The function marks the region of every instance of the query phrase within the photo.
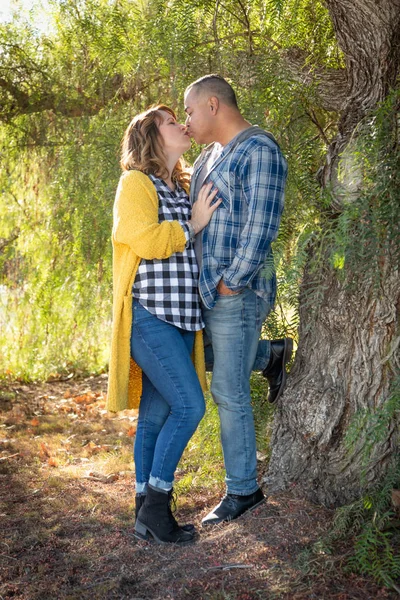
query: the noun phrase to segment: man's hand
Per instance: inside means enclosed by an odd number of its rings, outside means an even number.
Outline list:
[[[223,296],[228,295],[236,295],[240,292],[235,292],[230,290],[225,284],[222,279],[221,279],[217,287],[217,292],[218,290],[219,295]]]

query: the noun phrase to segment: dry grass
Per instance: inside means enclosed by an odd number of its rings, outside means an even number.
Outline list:
[[[55,382],[43,385],[8,384],[0,393],[0,527],[0,599],[42,600],[123,599],[275,600],[364,600],[396,597],[361,577],[345,573],[343,567],[347,548],[338,549],[336,554],[311,553],[309,549],[327,530],[332,516],[330,512],[288,494],[272,497],[255,512],[229,524],[201,532],[195,545],[183,548],[139,542],[132,536],[134,504],[132,446],[137,416],[132,410],[111,418],[105,411],[106,378],[100,377],[78,382]],[[217,502],[222,491],[221,457],[218,450],[212,458],[212,423],[206,423],[200,430],[186,454],[179,473],[179,520],[194,522],[199,529],[201,517]],[[100,477],[111,476],[106,483]]]

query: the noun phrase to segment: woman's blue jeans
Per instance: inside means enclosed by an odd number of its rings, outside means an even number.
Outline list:
[[[134,452],[137,488],[137,493],[144,492],[148,482],[154,487],[166,490],[171,490],[176,468],[186,446],[196,429],[205,412],[204,396],[191,358],[194,341],[194,332],[183,330],[159,319],[146,310],[138,301],[134,299],[131,338],[131,356],[143,371],[142,380],[143,389],[140,405]]]
[[[247,288],[237,295],[219,296],[215,305],[211,310],[203,309],[203,315],[207,334],[212,346],[214,362],[211,389],[214,400],[218,407],[220,421],[221,439],[225,463],[227,492],[233,494],[246,495],[254,493],[258,488],[257,480],[256,443],[250,392],[250,379],[251,371],[255,367],[261,329],[263,322],[270,311],[271,306],[251,290]],[[269,341],[263,344],[264,361],[260,356],[261,369],[266,366],[269,355]]]

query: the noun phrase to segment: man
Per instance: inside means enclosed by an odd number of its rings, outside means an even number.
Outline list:
[[[212,182],[217,190],[222,203],[201,235],[196,236],[195,247],[200,269],[199,287],[207,336],[211,343],[214,361],[211,391],[219,411],[222,443],[226,473],[227,494],[214,510],[203,519],[202,525],[210,525],[232,520],[261,503],[265,497],[257,483],[256,442],[250,394],[250,375],[256,359],[270,383],[269,401],[275,402],[282,393],[286,378],[285,366],[291,356],[292,340],[288,339],[271,342],[263,341],[257,357],[258,342],[263,322],[273,306],[276,294],[276,282],[270,243],[276,238],[283,208],[284,189],[287,173],[287,165],[273,136],[245,120],[239,111],[234,91],[227,81],[217,75],[208,75],[190,84],[185,93],[186,124],[190,135],[200,144],[212,144],[205,149],[195,163],[191,187],[191,199],[194,203],[202,184]]]

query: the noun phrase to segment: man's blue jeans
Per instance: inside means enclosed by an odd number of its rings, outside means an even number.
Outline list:
[[[148,482],[154,487],[166,490],[171,489],[177,465],[188,442],[195,431],[205,411],[205,405],[203,393],[191,357],[194,341],[194,332],[185,331],[159,319],[146,310],[138,301],[133,299],[133,317],[131,337],[131,355],[143,371],[143,390],[139,410],[139,415],[134,450],[136,473],[136,493],[144,492]]]
[[[250,393],[250,375],[254,367],[262,324],[271,309],[268,303],[258,296],[251,290],[247,288],[237,295],[219,296],[213,310],[202,310],[207,335],[212,345],[214,360],[211,391],[218,408],[220,419],[221,437],[226,473],[227,493],[242,495],[252,494],[258,489],[257,476],[256,445],[254,423]],[[266,344],[266,350],[269,355],[269,349]]]
[[[271,349],[271,341],[264,339],[259,339],[257,349],[255,360],[251,371],[263,371],[267,366],[269,362]],[[206,372],[212,372],[214,368],[214,355],[212,346],[210,341],[205,331],[203,332],[204,344]]]

